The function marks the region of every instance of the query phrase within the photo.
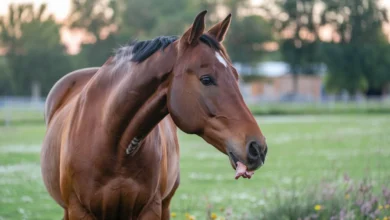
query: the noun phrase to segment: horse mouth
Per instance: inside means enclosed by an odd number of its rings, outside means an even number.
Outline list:
[[[234,169],[236,169],[237,165],[237,163],[239,160],[237,158],[232,152],[228,152],[229,158]]]
[[[239,161],[239,160],[232,152],[228,152],[229,158],[232,166],[236,171],[235,179],[239,179],[241,177],[250,179],[254,173],[254,171],[248,171],[248,170],[247,166],[243,163]]]

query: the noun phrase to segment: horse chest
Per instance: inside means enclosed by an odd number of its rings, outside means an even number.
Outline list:
[[[162,201],[171,193],[177,183],[179,167],[178,165],[179,157],[176,153],[173,157],[167,158],[167,154],[176,152],[166,152],[154,151],[154,155],[150,155],[150,149],[157,146],[146,145],[141,147],[138,158],[134,158],[124,167],[115,173],[114,169],[106,169],[105,173],[112,173],[112,175],[105,176],[101,176],[102,172],[93,172],[98,175],[94,176],[89,174],[89,180],[82,185],[87,188],[81,189],[76,192],[81,198],[85,207],[89,207],[91,213],[95,216],[101,216],[110,219],[116,219],[131,216],[138,216],[143,209],[152,207],[153,208],[161,206]],[[79,183],[76,185],[81,186],[81,182],[85,180],[85,174],[83,179],[74,179]],[[104,167],[115,167],[115,165],[105,163]],[[139,155],[147,155],[145,157]]]
[[[72,152],[69,157],[64,157],[65,170],[70,171],[64,174],[63,179],[66,179],[67,191],[66,195],[69,196],[75,195],[88,212],[99,219],[102,217],[106,219],[112,219],[125,218],[138,215],[143,209],[152,207],[152,208],[161,206],[163,200],[169,196],[173,195],[171,192],[175,190],[178,183],[179,165],[179,156],[177,138],[175,133],[170,130],[163,129],[161,126],[168,126],[169,121],[166,118],[164,124],[154,129],[141,145],[139,151],[133,156],[127,155],[122,161],[116,154],[104,147],[106,144],[98,138],[87,139],[93,143],[89,145],[72,142],[66,147],[68,152]],[[79,146],[92,146],[91,148]]]
[[[103,217],[106,219],[121,219],[125,217],[137,216],[148,203],[152,199],[156,196],[155,192],[153,193],[149,188],[150,186],[139,184],[138,182],[131,179],[119,178],[115,178],[110,181],[105,185],[97,188],[93,195],[89,200],[90,208],[91,213],[98,218]]]

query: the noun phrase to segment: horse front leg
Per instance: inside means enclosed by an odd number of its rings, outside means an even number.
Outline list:
[[[62,220],[69,220],[68,214],[66,213],[68,213],[66,209],[64,209],[64,218],[63,216]]]
[[[69,200],[69,204],[67,208],[65,210],[64,216],[64,220],[92,220],[96,219],[88,210],[84,208],[84,207],[79,201],[76,196],[71,196]]]
[[[165,199],[162,206],[162,218],[160,219],[165,220],[169,220],[171,216],[170,213],[170,202],[171,198],[170,197],[169,201],[165,201]]]
[[[175,184],[173,188],[169,194],[162,202],[162,220],[169,220],[171,216],[170,213],[170,204],[171,200],[173,197],[179,185],[180,179],[180,177],[179,174],[176,180]]]
[[[160,195],[156,195],[142,210],[137,219],[144,220],[161,220],[162,218],[162,204],[161,197]]]

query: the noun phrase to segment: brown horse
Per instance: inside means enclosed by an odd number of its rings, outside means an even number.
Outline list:
[[[198,135],[229,157],[231,165],[236,171],[236,177],[250,178],[254,171],[264,163],[267,148],[264,137],[253,116],[245,104],[238,88],[238,75],[221,43],[230,24],[231,15],[211,28],[208,32],[204,33],[204,17],[207,11],[203,11],[197,16],[192,25],[181,37],[159,37],[150,41],[135,42],[118,50],[102,67],[78,70],[65,76],[55,84],[48,96],[45,111],[45,118],[47,126],[41,157],[43,179],[49,193],[64,210],[64,219],[169,219],[169,204],[179,184],[179,147],[176,132],[176,126],[187,133]]]

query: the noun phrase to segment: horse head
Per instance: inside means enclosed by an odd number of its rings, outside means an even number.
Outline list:
[[[239,88],[238,80],[239,76],[222,44],[231,21],[230,14],[222,21],[214,26],[206,32],[204,19],[206,10],[197,15],[191,27],[181,36],[176,45],[177,49],[177,58],[173,67],[167,95],[167,105],[169,113],[177,126],[183,131],[190,134],[196,134],[223,153],[228,155],[232,166],[236,171],[236,179],[241,176],[250,178],[254,171],[264,164],[267,151],[267,145],[264,137],[254,117],[245,103]]]

